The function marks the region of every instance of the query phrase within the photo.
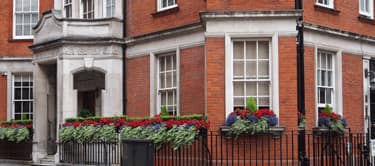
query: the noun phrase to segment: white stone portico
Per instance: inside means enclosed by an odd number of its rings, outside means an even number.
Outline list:
[[[35,90],[34,97],[35,101],[34,108],[35,112],[33,121],[35,130],[34,134],[33,157],[34,162],[38,162],[42,158],[48,155],[58,154],[58,150],[56,144],[58,140],[58,129],[62,124],[66,118],[78,116],[82,108],[92,108],[90,114],[104,116],[122,115],[122,61],[123,51],[122,20],[117,18],[103,18],[90,20],[86,20],[73,18],[68,19],[62,17],[60,11],[52,11],[43,14],[42,18],[34,29],[34,44],[30,47],[33,51],[34,77]],[[86,100],[92,101],[87,104]]]

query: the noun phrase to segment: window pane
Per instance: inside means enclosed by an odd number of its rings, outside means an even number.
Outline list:
[[[332,71],[327,71],[327,86],[332,86]]]
[[[21,88],[15,88],[14,91],[14,99],[18,100],[21,99]]]
[[[174,105],[174,99],[173,92],[171,91],[166,93],[168,93],[168,105]]]
[[[172,87],[177,87],[177,85],[176,81],[177,79],[176,78],[177,74],[176,76],[176,71],[174,71],[173,74],[173,79],[172,77],[173,83]]]
[[[160,84],[160,88],[165,88],[165,74],[163,73],[160,74],[160,80],[159,78]]]
[[[259,97],[258,101],[259,105],[258,103],[259,107],[266,107],[270,105],[269,101],[269,97]]]
[[[16,8],[15,6],[16,11],[22,11],[22,0],[16,0],[15,2],[16,4]]]
[[[321,86],[325,86],[326,84],[326,71],[321,71]]]
[[[244,98],[240,97],[242,98],[236,98],[238,97],[234,98],[234,106],[244,106],[245,105],[244,100]]]
[[[33,90],[34,89],[30,88],[30,99],[33,99]]]
[[[258,85],[258,92],[260,96],[269,96],[269,83],[267,82],[260,82]]]
[[[162,93],[161,94],[161,106],[163,106],[167,104],[166,101],[166,93],[164,92]]]
[[[29,99],[29,93],[30,93],[28,88],[23,88],[22,91],[22,99]]]
[[[26,101],[22,103],[23,105],[23,107],[22,112],[25,113],[29,113],[30,111],[30,103]]]
[[[247,82],[246,85],[246,96],[256,96],[257,90],[256,92],[257,85],[256,87],[256,82]]]
[[[332,101],[331,103],[332,99],[332,90],[327,88],[326,91],[326,104],[332,104]]]
[[[31,10],[34,11],[38,11],[38,0],[31,0]]]
[[[328,55],[327,56],[327,69],[332,69],[332,56]]]
[[[172,86],[172,72],[168,72],[167,74],[166,72],[166,88],[171,88]]]
[[[251,62],[246,62],[246,76],[249,77],[254,78],[252,79],[256,78],[256,62],[250,61]]]
[[[162,0],[162,5],[163,9],[165,7],[167,7],[167,1],[169,0]]]
[[[172,58],[171,57],[173,56],[169,56],[167,57],[166,58],[167,61],[166,62],[166,70],[172,70]]]
[[[161,71],[165,71],[165,57],[160,57],[159,59],[160,63],[159,70]]]
[[[34,26],[38,21],[38,15],[36,14],[32,14],[32,22]]]
[[[14,107],[15,114],[16,113],[21,113],[22,109],[22,102],[21,101],[18,101],[14,102],[15,109]]]
[[[254,59],[252,60],[256,59],[256,42],[254,41],[252,42],[246,42],[246,59]]]
[[[30,11],[30,6],[31,8],[30,4],[30,0],[23,0],[23,11]]]
[[[244,62],[234,62],[234,67],[233,65],[234,71],[234,76],[238,76],[243,77],[244,75]]]
[[[31,35],[31,25],[25,25],[23,30],[25,31],[23,31],[24,35],[29,36],[27,35]]]
[[[168,2],[168,6],[170,6],[174,5],[174,0],[169,0]]]
[[[234,59],[244,59],[244,42],[234,42],[234,47],[233,45],[234,49]]]
[[[320,88],[318,89],[319,93],[319,103],[324,104],[325,104],[326,99],[325,98],[325,89],[324,88]]]
[[[22,35],[22,25],[16,25],[16,36],[18,36]]]
[[[16,114],[15,116],[15,120],[21,120],[21,114]]]
[[[244,83],[242,82],[234,82],[234,96],[242,96],[246,95],[244,93]]]
[[[23,19],[22,21],[23,17],[23,15],[21,14],[16,14],[16,18],[15,22],[16,20],[16,25],[19,25],[23,23]]]
[[[269,50],[268,41],[262,41],[258,42],[258,55],[259,53],[258,58],[261,59],[268,59],[269,57]]]
[[[322,69],[326,69],[327,67],[326,63],[327,65],[326,56],[326,55],[322,53],[321,56],[321,67]]]
[[[258,67],[259,73],[258,71],[259,75],[260,76],[264,76],[268,77],[269,75],[269,62],[267,61],[259,61],[259,69]]]
[[[31,14],[24,14],[24,22],[22,23],[26,24],[30,24],[31,22]]]

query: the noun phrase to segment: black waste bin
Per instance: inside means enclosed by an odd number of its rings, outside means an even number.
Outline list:
[[[128,140],[123,140],[122,142],[121,157],[121,166],[153,166],[154,164],[154,145],[153,141],[149,140],[144,140],[130,139]]]

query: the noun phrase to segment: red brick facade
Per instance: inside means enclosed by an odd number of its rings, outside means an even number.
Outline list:
[[[145,34],[173,28],[190,24],[195,23],[199,23],[200,21],[199,12],[204,11],[206,6],[205,1],[199,0],[178,0],[178,8],[173,9],[161,12],[157,12],[156,0],[131,0],[127,2],[127,30],[128,36],[137,36]]]
[[[149,56],[144,56],[139,58],[129,59],[127,60],[126,71],[127,78],[126,82],[127,92],[127,116],[133,116],[142,117],[150,115],[150,83],[150,60]]]
[[[199,46],[201,47],[189,48],[181,50],[180,55],[180,106],[181,114],[204,114],[204,56],[205,52],[204,51],[204,46]]]
[[[230,11],[234,11],[259,10],[277,10],[294,9],[295,0],[285,0],[281,1],[275,0],[270,1],[268,0],[207,0],[207,10],[211,10],[209,11],[215,10]]]
[[[13,57],[14,56],[32,56],[31,50],[27,47],[32,44],[32,40],[17,40],[13,39],[13,0],[5,0],[1,2],[2,9],[0,11],[0,17],[3,19],[0,19],[0,39],[1,37],[0,44],[0,57],[3,56]],[[39,12],[39,16],[41,16],[44,11],[48,10],[53,8],[53,1],[49,0],[40,0],[39,2],[40,6],[39,7],[40,11]]]
[[[374,25],[375,21],[372,19],[359,19],[359,0],[343,0],[345,1],[338,0],[334,0],[334,10],[326,8],[319,7],[315,5],[316,0],[303,0],[304,12],[304,22],[316,24],[323,26],[342,30],[371,36],[375,36]]]

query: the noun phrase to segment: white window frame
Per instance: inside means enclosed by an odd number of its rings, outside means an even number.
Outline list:
[[[163,53],[159,53],[155,55],[156,61],[156,95],[157,105],[156,112],[158,115],[161,111],[162,104],[161,103],[161,93],[158,93],[162,90],[173,90],[177,91],[175,92],[176,98],[175,96],[176,104],[176,111],[175,115],[180,115],[179,102],[179,52],[177,51],[172,51],[174,52]],[[176,64],[171,63],[173,67],[175,64],[176,70],[175,68],[176,78],[175,76],[176,80],[175,79],[176,84],[175,87],[168,89],[169,88],[161,89],[160,86],[160,64],[160,60],[159,58],[165,56],[174,56]],[[173,77],[173,71],[172,73],[172,79]]]
[[[109,0],[103,0],[103,16],[106,17],[114,17],[115,15],[116,7],[117,3],[116,5],[116,0],[110,0],[113,1],[113,5],[111,5],[112,15],[110,16],[107,15],[107,7],[109,7],[107,2]]]
[[[162,11],[177,7],[178,6],[177,1],[178,0],[168,0],[170,1],[174,1],[174,4],[170,6],[164,7],[162,7],[162,1],[164,0],[157,0],[157,7],[158,11]]]
[[[11,1],[13,2],[13,16],[12,14],[13,20],[13,39],[33,39],[33,35],[31,31],[31,35],[18,35],[17,37],[16,32],[16,0]],[[38,7],[37,10],[37,17],[39,18],[40,3],[39,0],[37,0],[38,5],[36,6]],[[32,25],[31,28],[33,27]]]
[[[23,78],[27,76],[29,78],[28,81],[33,83],[33,86],[30,88],[33,89],[33,93],[35,93],[33,77],[32,73],[16,73],[12,75],[12,83],[11,87],[12,91],[12,100],[11,98],[12,107],[11,118],[14,119],[15,119],[16,114],[15,109],[15,102],[30,102],[32,103],[30,108],[28,109],[33,109],[34,101],[34,97],[32,93],[29,97],[29,99],[22,99],[22,92],[23,84],[22,86]],[[21,99],[15,99],[15,78],[20,76],[21,78],[21,85],[20,87],[16,86],[19,88],[21,88]],[[34,116],[34,112],[36,111],[32,110],[34,111],[28,114]],[[21,120],[22,118],[22,113],[21,115]],[[30,97],[32,97],[32,99],[30,99]]]
[[[71,16],[69,18],[71,18],[73,17],[73,1],[75,0],[71,0],[71,2],[69,3],[65,3],[65,0],[63,0],[63,9],[64,17],[68,18],[66,13],[65,7],[66,8],[68,6],[70,6],[71,10]]]
[[[269,41],[269,63],[270,97],[270,108],[274,111],[277,116],[279,116],[279,89],[278,91],[279,86],[278,52],[278,33],[272,34],[266,34],[258,35],[254,34],[232,33],[227,33],[225,36],[225,89],[226,117],[233,111],[233,97],[234,91],[233,80],[233,41],[237,40],[237,39],[241,41],[245,40],[249,41],[260,40],[265,40]]]
[[[336,76],[335,71],[336,73],[335,66],[335,53],[328,51],[320,49],[318,49],[316,67],[316,72],[318,73],[318,70],[332,73],[331,84],[333,85],[329,86],[319,85],[319,76],[321,75],[317,74],[316,81],[317,79],[316,90],[317,94],[316,94],[318,102],[317,103],[318,110],[320,108],[324,108],[326,105],[327,104],[335,110],[336,110],[336,103],[335,105],[336,98],[335,93],[336,95]],[[320,98],[319,89],[321,89],[322,88],[327,89],[331,89],[331,104],[327,103],[327,99],[325,103],[320,103]],[[320,54],[323,53],[326,55],[326,65],[325,63],[326,67],[328,64],[327,60],[328,60],[327,56],[331,56],[331,68],[333,69],[326,69],[328,68],[322,69],[324,68],[319,68],[319,63],[321,66],[323,61],[321,57],[320,59],[320,63],[318,57],[322,55]],[[328,81],[328,79],[326,76],[325,81]],[[326,95],[325,98],[327,98]]]
[[[80,18],[83,19],[94,19],[96,18],[95,13],[96,15],[95,6],[96,6],[95,2],[96,4],[95,0],[92,0],[92,4],[93,6],[92,10],[93,14],[93,18],[84,18],[84,6],[83,8],[84,4],[84,0],[80,0]]]
[[[327,4],[319,3],[319,0],[316,0],[316,5],[328,8],[332,8],[333,10],[334,6],[334,0],[325,0],[329,3]]]
[[[342,116],[343,116],[343,109],[342,84],[342,51],[334,47],[325,46],[321,45],[316,45],[315,48],[314,53],[315,65],[314,69],[315,77],[315,107],[316,117],[320,116],[319,115],[319,103],[318,80],[318,72],[317,74],[318,66],[318,51],[322,51],[331,53],[333,56],[332,63],[334,63],[333,81],[334,87],[334,92],[332,97],[333,99],[332,107],[332,111]],[[316,118],[316,126],[318,123],[318,118]],[[323,107],[323,105],[320,106]]]
[[[359,14],[370,18],[373,19],[374,17],[374,5],[373,0],[359,0]],[[361,7],[361,4],[365,2],[366,1],[368,1],[367,8],[368,6],[369,7],[369,11],[363,11]],[[365,7],[366,9],[366,6],[364,6]]]

